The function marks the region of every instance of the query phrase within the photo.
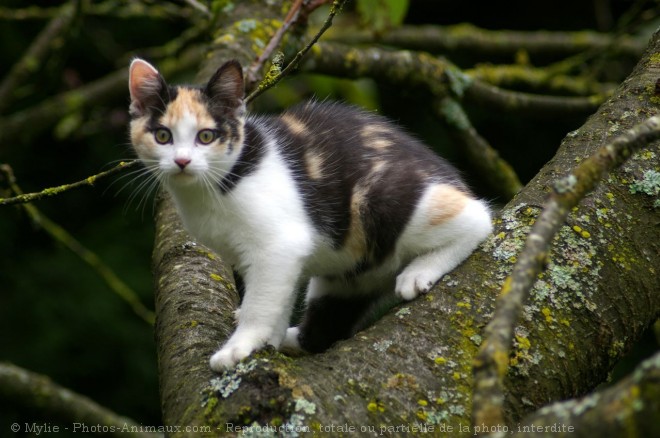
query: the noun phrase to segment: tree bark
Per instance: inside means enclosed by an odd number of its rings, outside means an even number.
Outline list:
[[[545,407],[527,417],[523,422],[512,430],[514,436],[547,436],[551,432],[553,437],[569,436],[574,437],[615,436],[615,437],[640,436],[649,437],[657,435],[658,427],[657,421],[660,410],[660,352],[644,361],[627,377],[613,386],[590,394],[582,398],[555,403]]]
[[[208,358],[231,331],[237,296],[227,269],[217,257],[195,243],[183,231],[171,203],[165,197],[158,205],[154,264],[158,342],[164,424],[210,426],[209,437],[245,426],[269,426],[271,431],[382,432],[390,436],[402,436],[410,432],[458,433],[470,431],[472,362],[481,341],[480,333],[493,311],[495,299],[552,184],[611,137],[658,112],[659,97],[654,94],[660,63],[653,54],[660,51],[660,35],[655,33],[647,52],[632,74],[581,128],[568,134],[554,158],[535,177],[495,218],[496,232],[465,263],[444,278],[428,295],[393,309],[373,326],[321,354],[291,358],[268,349],[258,352],[224,375],[214,375],[208,367]],[[654,198],[631,188],[638,187],[660,164],[657,148],[636,154],[583,201],[556,236],[546,272],[540,277],[525,308],[524,321],[517,327],[507,380],[506,421],[509,428],[548,402],[583,395],[602,382],[613,365],[657,318],[660,310],[660,225]],[[284,15],[278,9],[256,1],[240,6],[225,18],[219,40],[229,44],[216,48],[201,70],[205,76],[230,55],[248,61],[253,33],[237,31],[245,10],[259,5],[258,15],[250,15],[258,27]]]

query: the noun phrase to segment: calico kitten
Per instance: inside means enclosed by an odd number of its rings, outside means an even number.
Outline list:
[[[235,332],[210,359],[211,368],[217,371],[233,366],[252,352],[268,344],[281,348],[300,348],[313,352],[324,350],[337,340],[350,336],[356,323],[373,300],[389,292],[408,301],[429,290],[440,278],[464,260],[492,230],[488,206],[471,193],[452,166],[384,118],[342,104],[309,102],[288,110],[280,116],[245,116],[243,72],[236,60],[223,64],[204,87],[169,86],[153,66],[138,58],[130,65],[130,136],[136,152],[146,167],[155,173],[172,196],[185,227],[195,239],[220,254],[243,278],[245,290]],[[299,327],[288,328],[298,286],[306,284],[306,312]]]

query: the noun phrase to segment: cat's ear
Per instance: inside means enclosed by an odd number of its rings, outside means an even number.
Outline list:
[[[167,86],[164,80],[158,71],[150,64],[142,59],[137,58],[132,61],[129,70],[129,89],[131,100],[130,111],[131,115],[138,116],[144,115],[150,107],[157,106],[162,103],[162,95]]]
[[[243,106],[244,88],[243,72],[240,63],[235,60],[230,60],[222,65],[213,75],[205,87],[204,92],[210,99],[214,106],[221,107],[228,109],[237,110]]]

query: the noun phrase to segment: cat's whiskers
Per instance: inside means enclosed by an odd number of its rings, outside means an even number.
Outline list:
[[[104,193],[121,181],[130,178],[126,181],[123,181],[123,185],[115,192],[114,197],[118,196],[121,192],[133,183],[138,180],[144,175],[149,174],[150,170],[141,166],[140,168],[131,171],[124,174],[117,178],[109,184]]]
[[[136,206],[136,211],[142,208],[142,215],[144,215],[144,208],[146,207],[147,201],[152,195],[157,188],[161,185],[162,175],[155,173],[148,173],[146,178],[140,182],[138,186],[133,190],[126,203],[125,212],[129,207],[140,196]]]
[[[128,187],[139,182],[133,189],[127,199],[124,210],[125,215],[131,205],[138,197],[142,193],[141,199],[137,202],[136,211],[142,206],[144,215],[144,208],[146,205],[146,201],[160,184],[160,173],[158,167],[158,160],[143,159],[142,162],[144,166],[123,174],[112,182],[106,190],[108,190],[120,181],[125,180],[122,186],[114,194],[115,198]],[[127,160],[116,160],[120,162]]]

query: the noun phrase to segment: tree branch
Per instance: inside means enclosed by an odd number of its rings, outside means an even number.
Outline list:
[[[72,423],[73,427],[78,423],[86,425],[92,425],[107,426],[110,436],[123,437],[150,438],[163,437],[161,433],[148,432],[156,427],[146,427],[126,417],[121,416],[101,406],[84,396],[62,387],[52,381],[47,377],[18,367],[3,361],[0,365],[0,397],[29,409],[37,409],[41,413],[53,418]]]
[[[246,76],[249,83],[254,83],[258,81],[256,73],[263,69],[265,61],[270,58],[275,50],[280,44],[289,27],[295,23],[298,20],[303,0],[295,0],[289,12],[285,18],[283,23],[277,30],[262,52],[247,70]],[[277,64],[276,67],[281,70],[281,65]]]
[[[148,3],[144,2],[119,2],[112,0],[97,2],[90,2],[85,7],[85,15],[124,18],[147,17],[153,19],[190,18],[190,13],[187,8],[183,8],[171,2]],[[51,19],[59,14],[60,7],[44,7],[30,6],[25,8],[14,8],[0,7],[0,19],[5,20],[14,20],[18,21]]]
[[[500,201],[510,201],[523,186],[514,170],[499,154],[477,131],[471,123],[460,104],[456,99],[449,97],[436,99],[433,107],[438,117],[444,120],[450,135],[458,148],[467,158],[469,163],[475,174],[479,175],[493,191],[501,197]]]
[[[660,138],[660,117],[654,116],[603,146],[578,166],[566,177],[557,182],[544,209],[532,228],[510,276],[502,287],[493,318],[484,331],[485,339],[474,362],[475,384],[473,412],[473,426],[484,425],[490,428],[504,423],[503,405],[504,401],[503,389],[505,376],[508,368],[509,353],[514,335],[514,328],[519,321],[523,305],[546,260],[551,240],[565,221],[568,214],[598,183],[606,173],[619,166],[637,150],[650,144]]]
[[[587,96],[593,95],[608,96],[616,89],[616,84],[605,84],[594,81],[593,77],[581,76],[570,76],[564,73],[555,71],[552,67],[539,68],[528,65],[501,65],[481,64],[464,71],[470,77],[501,88],[517,88],[532,89],[538,92],[549,92],[562,95]]]
[[[467,23],[450,26],[401,26],[380,35],[375,35],[366,31],[343,31],[332,36],[335,40],[348,43],[380,43],[393,46],[436,53],[470,53],[477,57],[498,56],[513,56],[516,52],[523,50],[533,56],[565,56],[592,50],[609,50],[618,55],[627,55],[637,59],[643,51],[646,42],[627,35],[615,38],[608,34],[589,31],[569,32],[486,30]]]
[[[465,94],[466,101],[479,106],[485,106],[523,116],[548,117],[566,116],[571,114],[586,115],[592,113],[605,101],[608,96],[598,94],[585,97],[574,97],[539,95],[506,90],[475,79],[471,86],[466,89]]]
[[[512,431],[514,436],[529,437],[547,437],[551,432],[553,437],[589,438],[595,436],[608,437],[641,436],[654,436],[657,432],[658,394],[660,390],[660,352],[638,365],[630,375],[613,386],[600,390],[580,399],[573,399],[552,404],[543,408],[526,418]]]

